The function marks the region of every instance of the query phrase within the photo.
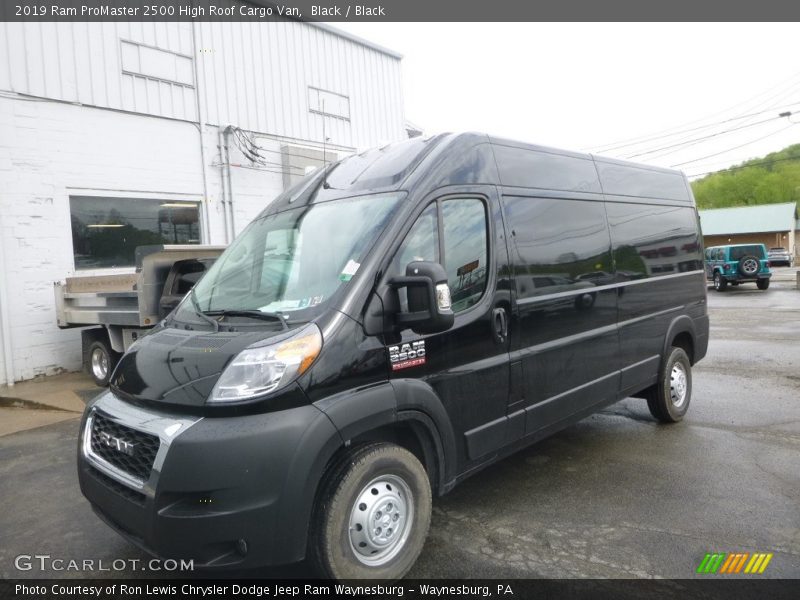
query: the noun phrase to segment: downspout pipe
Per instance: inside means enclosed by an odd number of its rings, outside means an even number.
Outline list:
[[[225,143],[222,129],[220,127],[217,132],[218,136],[219,161],[221,188],[222,213],[224,229],[225,243],[230,244],[230,233],[228,221],[228,210],[227,206],[228,188],[227,180],[229,171],[226,167],[226,160]]]
[[[206,118],[205,109],[200,88],[199,69],[198,62],[201,56],[198,50],[196,29],[200,26],[197,21],[192,21],[192,42],[194,57],[193,63],[194,67],[195,91],[197,111],[197,121],[199,133],[201,166],[203,189],[202,215],[203,223],[203,228],[202,236],[204,243],[208,244],[212,243],[211,234],[209,199],[209,191],[210,187],[208,178],[206,154],[204,145],[206,128],[205,129]]]
[[[7,291],[6,286],[8,282],[5,255],[5,250],[2,235],[0,235],[0,278],[0,320],[0,339],[2,340],[5,383],[8,387],[14,386],[14,368],[12,350],[12,344]],[[2,233],[2,217],[0,214],[0,233]]]
[[[235,226],[234,203],[233,199],[234,195],[232,187],[232,180],[230,156],[230,136],[232,132],[232,126],[228,125],[224,130],[223,136],[224,168],[227,174],[227,200],[229,217],[228,222],[230,228],[229,239],[229,244],[235,237]]]

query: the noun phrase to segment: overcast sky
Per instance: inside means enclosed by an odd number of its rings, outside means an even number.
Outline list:
[[[715,170],[800,142],[800,24],[580,24],[520,23],[516,24],[338,23],[333,25],[403,54],[403,70],[406,117],[429,134],[444,131],[481,131],[534,143],[578,150],[596,150],[600,147],[673,128],[696,130],[600,153],[634,160],[683,169],[689,175]],[[798,112],[790,118],[775,118],[786,109]],[[727,119],[733,120],[711,127],[701,127]],[[739,131],[719,134],[734,127]]]

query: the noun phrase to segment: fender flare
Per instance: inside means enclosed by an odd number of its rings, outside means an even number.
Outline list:
[[[315,419],[306,430],[291,462],[290,472],[303,473],[303,477],[293,478],[280,510],[282,526],[276,536],[285,549],[279,557],[283,560],[301,560],[306,552],[306,542],[315,500],[326,470],[339,452],[350,440],[375,429],[400,422],[409,423],[417,434],[424,432],[428,439],[421,440],[425,453],[434,451],[439,494],[444,493],[453,487],[455,478],[455,439],[444,406],[430,386],[418,380],[395,380],[364,388],[342,392],[317,401],[313,404],[320,412],[319,418]]]
[[[683,314],[673,319],[667,329],[663,344],[661,356],[662,363],[667,355],[671,346],[672,340],[678,335],[682,333],[688,333],[691,337],[693,346],[697,346],[697,336],[695,324],[690,316]]]
[[[456,440],[448,413],[438,396],[431,386],[425,382],[417,379],[395,379],[390,382],[395,391],[399,413],[418,420],[426,429],[437,447],[439,470],[439,484],[438,489],[440,496],[451,489],[455,482],[457,465]]]
[[[437,394],[428,384],[416,379],[396,379],[363,389],[345,391],[314,403],[327,416],[338,431],[343,443],[375,429],[400,422],[410,422],[418,436],[420,431],[428,438],[421,440],[424,447],[429,441],[427,451],[436,453],[434,459],[437,466],[437,486],[440,494],[452,488],[452,482],[455,478],[456,462],[455,438],[448,415]]]

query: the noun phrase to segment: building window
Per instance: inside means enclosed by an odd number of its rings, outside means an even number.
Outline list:
[[[199,221],[199,205],[195,202],[123,198],[71,196],[70,203],[75,269],[91,269],[134,266],[135,247],[146,245],[169,244],[200,244]]]
[[[310,112],[343,119],[350,120],[350,108],[349,97],[341,94],[309,86],[308,91]]]
[[[189,87],[194,87],[192,58],[187,56],[145,45],[121,40],[121,61],[123,73],[174,83]]]

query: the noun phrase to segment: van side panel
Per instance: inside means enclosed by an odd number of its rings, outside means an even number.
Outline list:
[[[512,342],[511,360],[521,360],[526,414],[526,435],[610,398],[615,398],[619,388],[617,320],[617,300],[613,282],[613,267],[607,223],[602,197],[596,196],[579,200],[569,199],[569,193],[563,193],[561,198],[525,197],[522,190],[512,196],[507,187],[502,201],[512,262],[513,284],[516,306],[511,328]]]
[[[664,201],[674,201],[693,205],[692,197],[684,176],[679,171],[670,171],[655,167],[649,167],[642,165],[634,165],[604,158],[596,158],[595,162],[603,191],[608,196],[626,196],[636,199],[648,199],[655,200],[660,203]]]
[[[621,388],[625,391],[636,391],[654,383],[660,364],[666,333],[671,323],[680,315],[699,316],[699,312],[704,311],[705,287],[702,258],[702,244],[696,224],[695,211],[692,207],[624,202],[607,202],[606,207],[610,227],[616,279],[621,286],[618,290],[618,320],[620,347]]]

